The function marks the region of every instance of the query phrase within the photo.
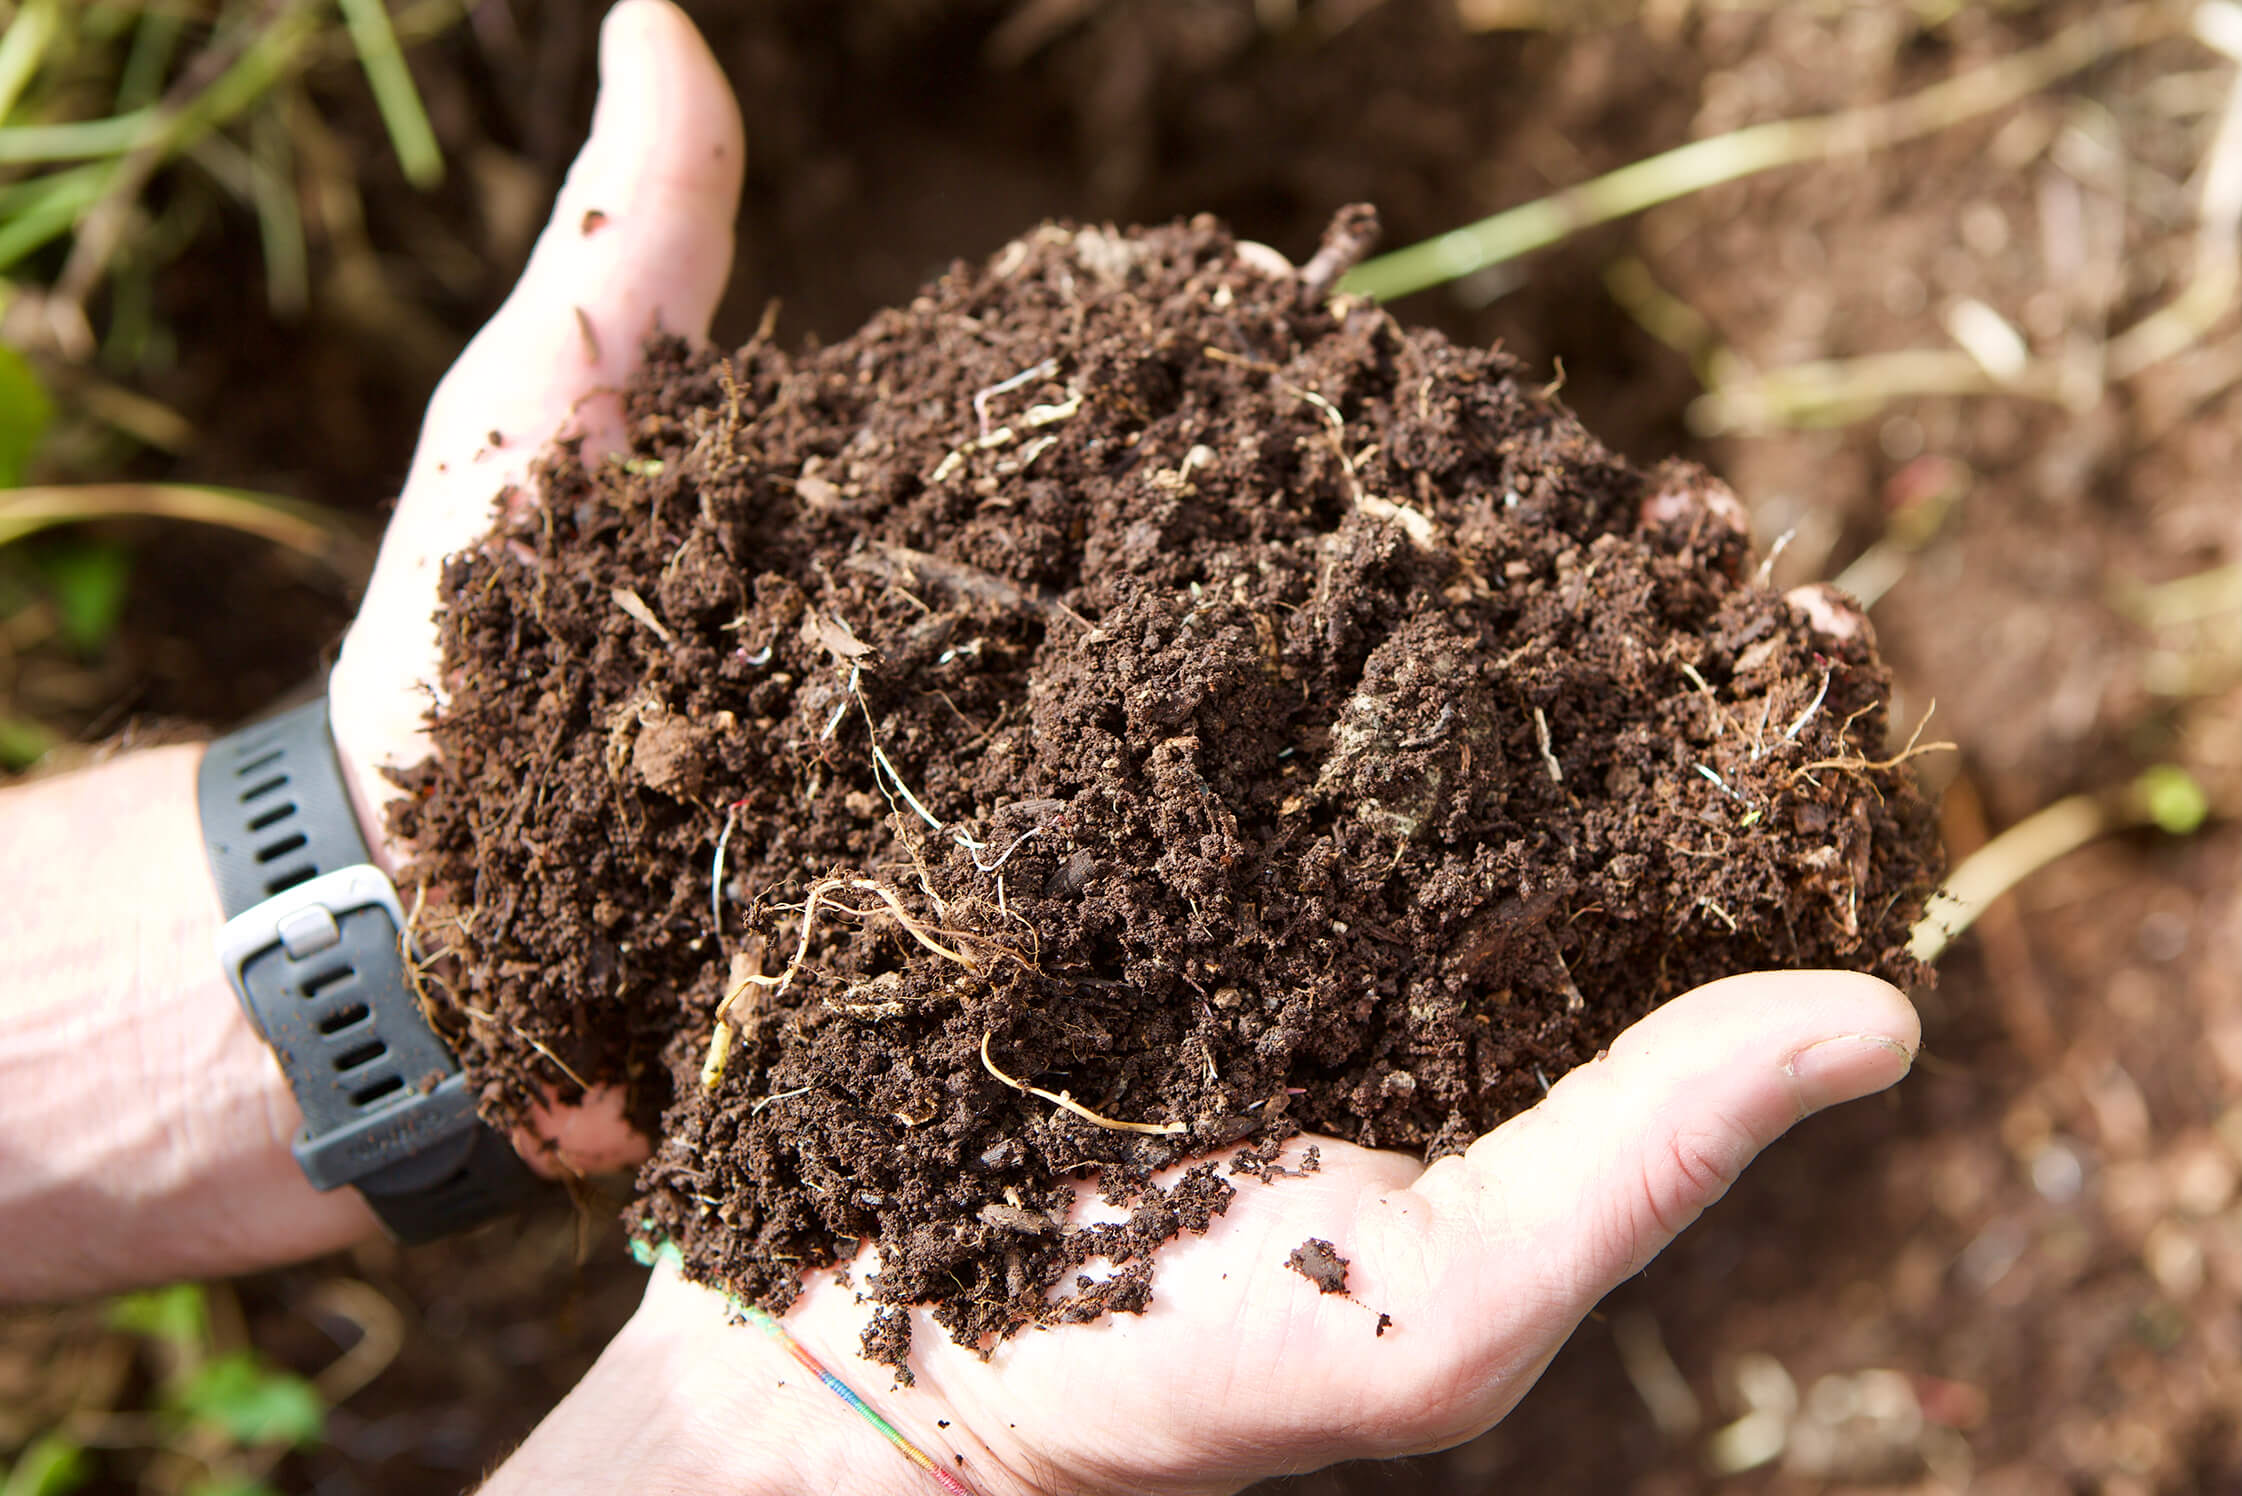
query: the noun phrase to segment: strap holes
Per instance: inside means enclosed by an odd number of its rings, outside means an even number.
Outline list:
[[[406,1089],[403,1080],[395,1074],[390,1074],[366,1086],[349,1092],[349,1100],[353,1105],[363,1109]]]
[[[316,875],[315,869],[308,865],[300,865],[276,875],[264,884],[266,896],[271,897],[310,880]]]
[[[333,1067],[339,1072],[346,1072],[360,1068],[386,1056],[388,1046],[377,1038],[367,1042],[356,1045],[335,1058]]]
[[[274,747],[236,766],[235,770],[236,776],[245,778],[266,768],[284,757],[285,748]]]
[[[253,787],[242,792],[238,798],[240,803],[246,804],[278,789],[285,787],[290,781],[286,772],[266,778]]]
[[[363,1004],[351,1004],[320,1020],[317,1026],[320,1033],[326,1036],[334,1036],[366,1020],[371,1016],[369,1008]]]
[[[355,974],[355,968],[346,965],[325,970],[304,980],[299,988],[306,1001],[316,999],[324,992],[352,978]]]
[[[269,864],[308,845],[308,836],[301,832],[294,832],[277,842],[259,849],[256,854],[256,860],[261,864]]]
[[[262,812],[249,822],[247,829],[253,832],[260,832],[295,814],[298,808],[293,801],[289,801]]]

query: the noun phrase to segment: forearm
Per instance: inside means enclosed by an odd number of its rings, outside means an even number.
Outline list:
[[[245,1271],[343,1246],[375,1229],[356,1192],[317,1193],[304,1181],[286,1146],[301,1119],[277,1065],[240,1010],[217,968],[213,942],[221,917],[202,847],[193,782],[201,748],[175,747],[137,753],[91,770],[0,792],[0,833],[15,885],[0,900],[0,1235],[15,1246],[0,1258],[0,1300],[53,1299],[156,1281]]]

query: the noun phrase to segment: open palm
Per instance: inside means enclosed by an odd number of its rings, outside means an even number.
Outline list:
[[[1440,1448],[1480,1432],[1510,1409],[1596,1299],[1640,1267],[1724,1190],[1760,1149],[1805,1114],[1888,1085],[1905,1073],[1918,1039],[1914,1013],[1885,983],[1839,972],[1738,977],[1685,995],[1627,1031],[1607,1056],[1561,1080],[1540,1106],[1430,1169],[1404,1155],[1302,1138],[1284,1160],[1319,1142],[1321,1169],[1265,1185],[1248,1180],[1213,1229],[1163,1250],[1146,1313],[1012,1337],[982,1361],[920,1316],[908,1389],[854,1354],[868,1311],[832,1274],[819,1275],[786,1320],[787,1329],[972,1489],[987,1492],[1213,1492],[1344,1458]],[[481,540],[502,490],[531,503],[530,464],[555,434],[581,433],[592,452],[623,447],[618,390],[651,328],[702,335],[727,278],[744,151],[737,107],[705,46],[668,0],[625,0],[603,32],[603,89],[594,128],[520,286],[438,391],[369,595],[331,682],[336,737],[368,824],[388,791],[380,771],[424,756],[422,717],[440,674],[432,614],[443,558]],[[925,1490],[929,1481],[809,1378],[774,1340],[735,1324],[723,1298],[659,1269],[638,1315],[562,1411],[623,1407],[658,1381],[660,1416],[615,1431],[610,1442],[671,1458],[686,1444],[714,1489]],[[623,1163],[642,1150],[608,1097],[549,1116],[541,1128],[574,1168]],[[1284,1264],[1311,1237],[1350,1259],[1346,1295],[1326,1295]],[[533,1483],[538,1459],[559,1457],[561,1434],[540,1432],[494,1484]]]
[[[1756,1153],[1807,1113],[1887,1086],[1906,1072],[1919,1037],[1914,1013],[1892,988],[1864,975],[1800,972],[1735,977],[1686,994],[1626,1031],[1603,1058],[1564,1077],[1540,1105],[1430,1169],[1408,1155],[1304,1137],[1286,1150],[1288,1164],[1315,1142],[1322,1166],[1307,1177],[1239,1183],[1239,1196],[1204,1236],[1180,1238],[1162,1251],[1146,1313],[1016,1335],[983,1361],[918,1315],[908,1389],[855,1352],[869,1309],[830,1275],[818,1274],[784,1322],[789,1332],[972,1489],[986,1493],[1193,1493],[1231,1491],[1269,1475],[1450,1446],[1485,1430],[1515,1405],[1584,1314],[1722,1194]],[[660,1343],[693,1427],[742,1481],[754,1470],[793,1467],[797,1480],[774,1490],[926,1491],[924,1479],[791,1363],[773,1340],[734,1323],[723,1298],[660,1269],[627,1336]],[[1326,1295],[1285,1264],[1307,1238],[1329,1241],[1349,1262],[1345,1297]]]

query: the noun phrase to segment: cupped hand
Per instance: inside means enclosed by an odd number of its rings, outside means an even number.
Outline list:
[[[430,404],[414,459],[361,608],[329,681],[336,744],[369,842],[393,872],[397,854],[382,832],[381,809],[394,792],[384,772],[418,763],[430,753],[423,716],[443,692],[435,613],[444,559],[481,542],[500,504],[535,503],[532,465],[556,437],[581,436],[588,459],[626,446],[619,391],[637,364],[648,332],[703,337],[729,274],[745,151],[739,111],[719,69],[690,23],[667,0],[625,0],[609,14],[600,39],[601,86],[591,132],[516,289],[444,378]],[[522,1141],[526,1157],[547,1170],[589,1172],[631,1163],[646,1145],[627,1128],[619,1093],[605,1091],[559,1096]]]
[[[1266,1185],[1239,1179],[1237,1198],[1204,1236],[1179,1238],[1161,1252],[1146,1313],[1016,1335],[983,1361],[916,1313],[909,1389],[855,1352],[870,1310],[829,1274],[817,1274],[784,1322],[788,1331],[970,1490],[980,1493],[1211,1493],[1348,1458],[1392,1456],[1446,1447],[1485,1431],[1517,1402],[1585,1314],[1724,1193],[1755,1154],[1807,1114],[1891,1085],[1907,1072],[1920,1038],[1916,1015],[1899,993],[1874,977],[1802,971],[1740,976],[1687,993],[1627,1030],[1603,1057],[1561,1079],[1539,1105],[1431,1168],[1405,1155],[1308,1138],[1289,1146],[1287,1163],[1318,1142],[1320,1170]],[[658,1269],[638,1314],[577,1396],[616,1406],[630,1380],[657,1382],[661,1449],[690,1452],[697,1476],[740,1491],[926,1492],[934,1487],[760,1333],[731,1320],[724,1298]],[[1325,1295],[1286,1263],[1307,1238],[1329,1241],[1349,1261],[1345,1296]],[[564,1415],[524,1449],[525,1473],[569,1435]]]
[[[1911,1008],[1885,983],[1845,973],[1743,976],[1686,994],[1627,1031],[1604,1057],[1562,1079],[1539,1106],[1439,1164],[1314,1138],[1291,1144],[1285,1162],[1320,1142],[1318,1172],[1241,1188],[1213,1229],[1164,1250],[1146,1313],[1015,1336],[982,1361],[918,1315],[909,1389],[855,1353],[868,1310],[832,1275],[817,1275],[785,1322],[790,1333],[869,1397],[920,1447],[976,1492],[1214,1492],[1339,1459],[1442,1448],[1484,1430],[1512,1407],[1587,1311],[1723,1193],[1755,1154],[1805,1114],[1889,1085],[1906,1073],[1920,1034]],[[582,435],[590,455],[624,446],[618,391],[650,330],[702,335],[727,277],[744,150],[737,108],[699,37],[667,0],[623,0],[602,32],[602,90],[593,129],[520,285],[440,386],[365,603],[330,683],[337,743],[375,845],[389,770],[426,756],[423,715],[442,690],[433,614],[443,558],[481,540],[499,502],[535,502],[530,466],[554,436]],[[928,1490],[927,1480],[714,1294],[663,1269],[602,1365],[493,1483],[526,1480],[588,1425],[600,1429],[600,1450],[686,1464],[729,1490]],[[538,1130],[575,1169],[624,1162],[639,1148],[611,1095],[555,1109]],[[1308,1238],[1328,1239],[1350,1262],[1345,1296],[1323,1295],[1285,1261]]]

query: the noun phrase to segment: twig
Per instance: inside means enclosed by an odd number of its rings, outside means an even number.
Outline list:
[[[1019,388],[1035,380],[1053,375],[1058,371],[1057,359],[1046,359],[1041,362],[1006,379],[977,391],[970,399],[976,415],[979,436],[984,439],[990,436],[991,428],[988,413],[988,401],[997,396]]]
[[[667,646],[675,650],[677,643],[675,637],[665,624],[655,615],[650,607],[636,591],[626,588],[615,588],[611,594],[612,600],[621,610],[653,632]]]
[[[1997,111],[2103,59],[2175,30],[2176,16],[2168,6],[2140,3],[2095,16],[2062,30],[2049,41],[1900,98],[1835,113],[1762,123],[1672,149],[1360,265],[1341,282],[1342,291],[1387,301],[1485,270],[1593,227],[1699,191],[1785,166],[1891,146]]]
[[[1431,519],[1419,511],[1391,499],[1369,494],[1359,480],[1356,460],[1346,452],[1344,419],[1333,403],[1316,391],[1288,384],[1283,386],[1286,391],[1314,407],[1327,423],[1331,444],[1347,481],[1351,496],[1357,508],[1375,517],[1400,526],[1413,542],[1422,548],[1431,549],[1437,538],[1437,527]],[[1211,357],[1219,357],[1218,351],[1210,347],[1204,350]],[[1249,361],[1234,359],[1228,361],[1244,363]]]
[[[717,840],[711,867],[711,896],[712,930],[721,948],[723,938],[722,906],[728,844],[736,824],[738,803],[726,808],[724,824]]]
[[[750,1108],[751,1115],[759,1115],[762,1110],[777,1102],[801,1096],[813,1090],[815,1086],[806,1084],[789,1091],[767,1094],[752,1104]]]
[[[1561,785],[1563,781],[1561,767],[1553,752],[1550,731],[1544,710],[1537,706],[1533,710],[1537,742],[1541,758],[1553,782]]]
[[[1717,738],[1725,728],[1733,728],[1741,737],[1743,730],[1719,700],[1715,691],[1693,664],[1686,661],[1677,661],[1678,667],[1704,697],[1714,713],[1714,734]]]
[[[559,1069],[583,1091],[588,1094],[592,1088],[569,1066],[564,1062],[545,1044],[518,1026],[510,1026],[512,1032],[532,1046],[535,1050]]]
[[[1731,787],[1717,771],[1707,765],[1697,764],[1692,766],[1697,773],[1711,783],[1723,793],[1743,804],[1750,806],[1752,802],[1747,797]]]
[[[1106,1118],[1072,1099],[1070,1094],[1063,1092],[1056,1093],[1024,1083],[1000,1070],[990,1057],[989,1048],[993,1034],[986,1032],[980,1048],[980,1059],[986,1070],[1002,1084],[1017,1091],[1036,1096],[1101,1128],[1153,1135],[1176,1135],[1189,1131],[1184,1123],[1132,1123]]]
[[[1819,688],[1811,703],[1783,734],[1783,741],[1793,741],[1818,711],[1826,698],[1834,668],[1826,664],[1823,668]]]

